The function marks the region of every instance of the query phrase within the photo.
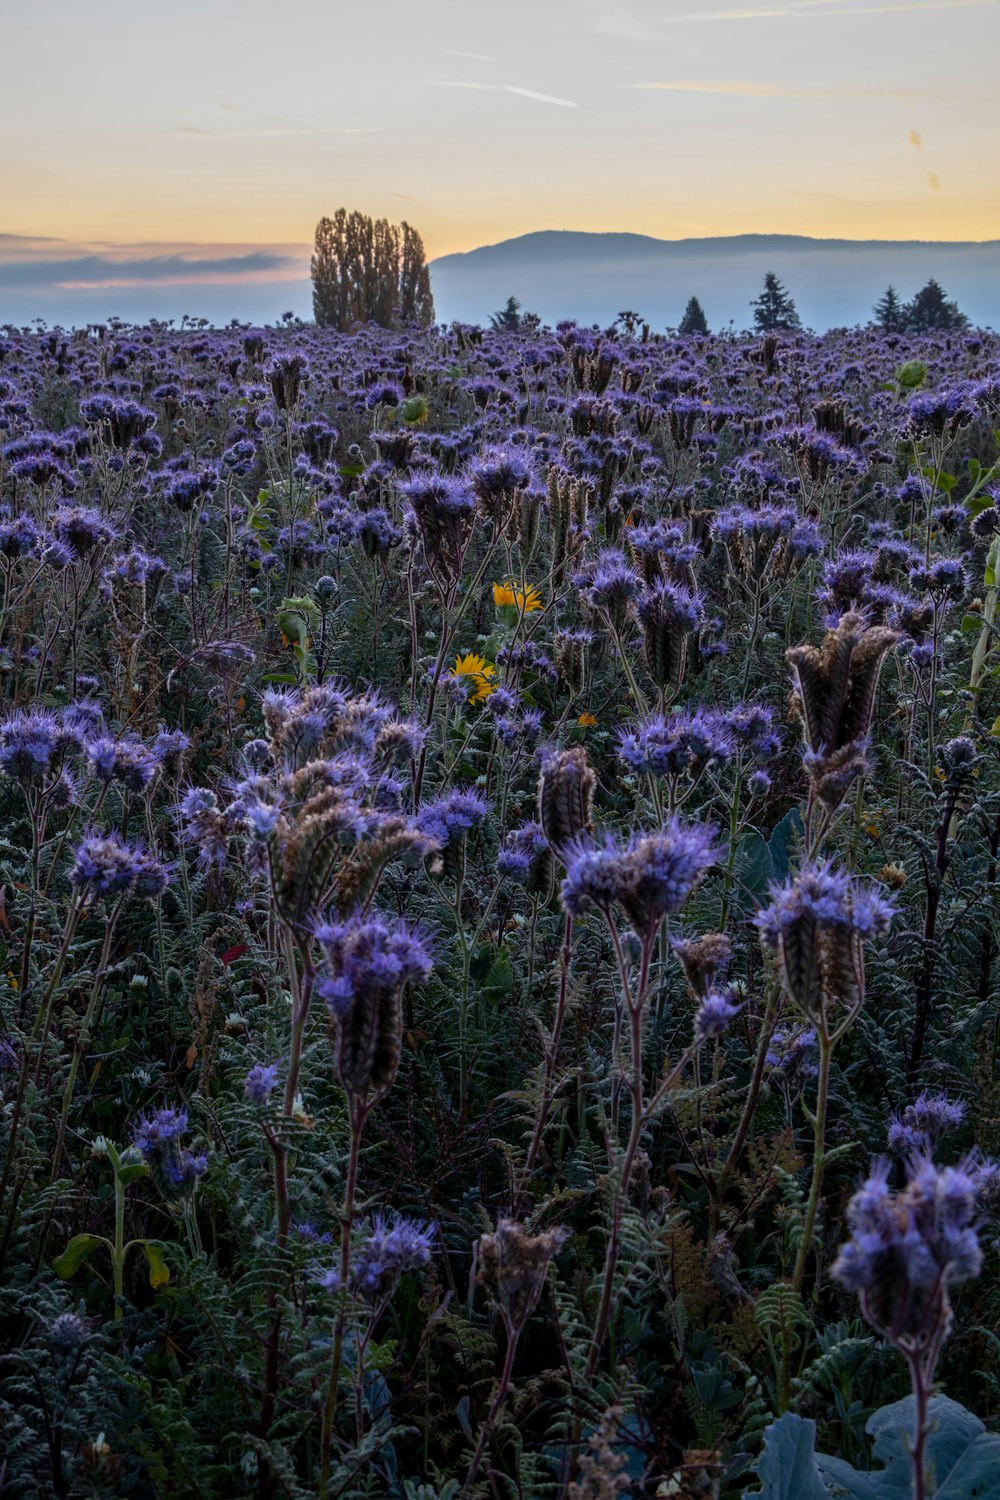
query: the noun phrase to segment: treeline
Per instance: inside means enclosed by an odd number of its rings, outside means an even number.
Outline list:
[[[411,324],[428,327],[434,320],[434,306],[424,246],[419,232],[404,221],[398,225],[342,208],[331,218],[323,217],[317,225],[311,267],[314,318],[317,325],[347,331],[370,321],[389,329]],[[933,277],[908,302],[890,285],[874,307],[870,324],[891,332],[923,333],[967,328],[970,321]],[[762,333],[799,330],[803,326],[792,297],[775,273],[768,271],[760,294],[750,303],[755,331]],[[523,312],[517,297],[510,296],[505,307],[490,317],[493,328],[510,330],[540,326],[538,315]],[[708,319],[697,296],[690,296],[677,330],[682,336],[709,334]],[[640,321],[638,314],[621,315]]]
[[[964,330],[971,322],[935,279],[931,278],[910,301],[904,302],[891,285],[876,304],[869,325],[879,327],[888,332],[925,333],[941,330]],[[767,272],[760,295],[751,302],[754,330],[760,333],[801,330],[802,324],[793,299],[775,273]],[[697,296],[691,296],[676,330],[682,336],[707,335],[710,331],[706,314]],[[536,315],[522,313],[518,299],[512,296],[502,310],[491,316],[490,323],[496,329],[518,329],[531,319],[538,324]],[[640,321],[637,314],[621,315]]]

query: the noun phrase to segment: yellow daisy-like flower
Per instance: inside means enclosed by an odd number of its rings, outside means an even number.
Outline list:
[[[469,653],[464,656],[457,656],[452,675],[459,677],[471,677],[476,685],[476,691],[470,695],[469,701],[473,703],[484,701],[494,690],[495,686],[489,679],[495,676],[496,668],[483,657],[473,653]]]
[[[595,716],[589,712],[585,712],[579,716],[577,722],[579,726],[587,728],[596,726],[597,720]]]
[[[535,586],[519,587],[509,580],[502,584],[494,583],[493,588],[494,603],[498,607],[512,607],[524,614],[531,614],[543,608],[540,593]]]

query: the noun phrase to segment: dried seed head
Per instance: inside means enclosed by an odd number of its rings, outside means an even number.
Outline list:
[[[699,1000],[710,991],[717,980],[725,977],[732,954],[731,939],[724,933],[710,933],[695,939],[678,941],[674,945],[674,950],[680,961],[688,984],[693,996]]]
[[[573,841],[591,830],[593,802],[597,779],[595,773],[589,765],[586,752],[581,746],[567,750],[549,752],[543,760],[539,786],[539,820],[550,845],[558,853]]]
[[[527,1234],[523,1226],[512,1220],[500,1219],[495,1233],[482,1235],[479,1242],[479,1281],[488,1284],[510,1336],[519,1334],[538,1301],[545,1282],[549,1262],[568,1236],[568,1230],[558,1228],[536,1235]]]

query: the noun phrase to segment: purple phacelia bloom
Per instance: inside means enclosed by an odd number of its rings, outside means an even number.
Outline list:
[[[562,903],[569,914],[576,917],[596,908],[607,918],[614,903],[621,907],[642,939],[649,940],[657,932],[664,917],[679,910],[718,856],[714,829],[699,823],[684,823],[675,818],[654,833],[633,835],[624,843],[609,833],[597,842],[588,838],[577,841],[565,850],[566,875],[561,888]]]
[[[350,1254],[349,1282],[353,1290],[372,1302],[382,1303],[392,1295],[403,1274],[423,1268],[429,1263],[435,1237],[434,1227],[399,1215],[391,1221],[380,1214],[374,1214],[369,1227]],[[316,1279],[326,1291],[338,1291],[340,1283],[339,1269],[333,1268],[316,1273]]]
[[[184,1109],[163,1108],[141,1118],[134,1131],[133,1144],[149,1166],[151,1175],[167,1199],[180,1200],[190,1196],[198,1180],[207,1169],[207,1157],[204,1153],[194,1154],[184,1143],[182,1138],[187,1131],[188,1117]]]
[[[852,1200],[848,1212],[852,1238],[842,1247],[831,1273],[847,1290],[858,1292],[866,1320],[905,1353],[915,1355],[925,1350],[936,1352],[951,1326],[950,1288],[980,1274],[982,1255],[974,1222],[977,1203],[975,1176],[962,1166],[938,1168],[924,1156],[911,1162],[905,1188],[896,1193],[888,1188],[889,1163],[879,1162]]]
[[[278,1066],[258,1063],[251,1068],[245,1079],[244,1088],[247,1099],[252,1103],[258,1105],[266,1104],[270,1095],[278,1084]]]
[[[925,1091],[899,1115],[892,1117],[888,1131],[888,1144],[890,1149],[901,1155],[930,1154],[940,1135],[960,1124],[965,1114],[965,1104],[959,1100],[953,1100],[943,1093],[932,1095]]]
[[[443,849],[459,844],[471,830],[479,827],[489,813],[491,803],[472,792],[453,791],[445,794],[423,806],[417,816],[417,826]]]
[[[731,996],[723,992],[712,992],[702,998],[695,1016],[695,1042],[700,1046],[710,1039],[715,1039],[724,1035],[730,1023],[739,1012],[740,1006],[733,1003]]]

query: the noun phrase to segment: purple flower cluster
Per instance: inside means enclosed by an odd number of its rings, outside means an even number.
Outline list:
[[[699,823],[684,823],[675,818],[655,833],[633,835],[623,842],[613,834],[605,834],[600,840],[580,839],[566,851],[566,874],[561,889],[562,902],[569,915],[578,916],[595,909],[608,919],[614,904],[621,907],[640,936],[647,941],[657,932],[665,916],[679,910],[715,860],[718,853],[714,829]]]

